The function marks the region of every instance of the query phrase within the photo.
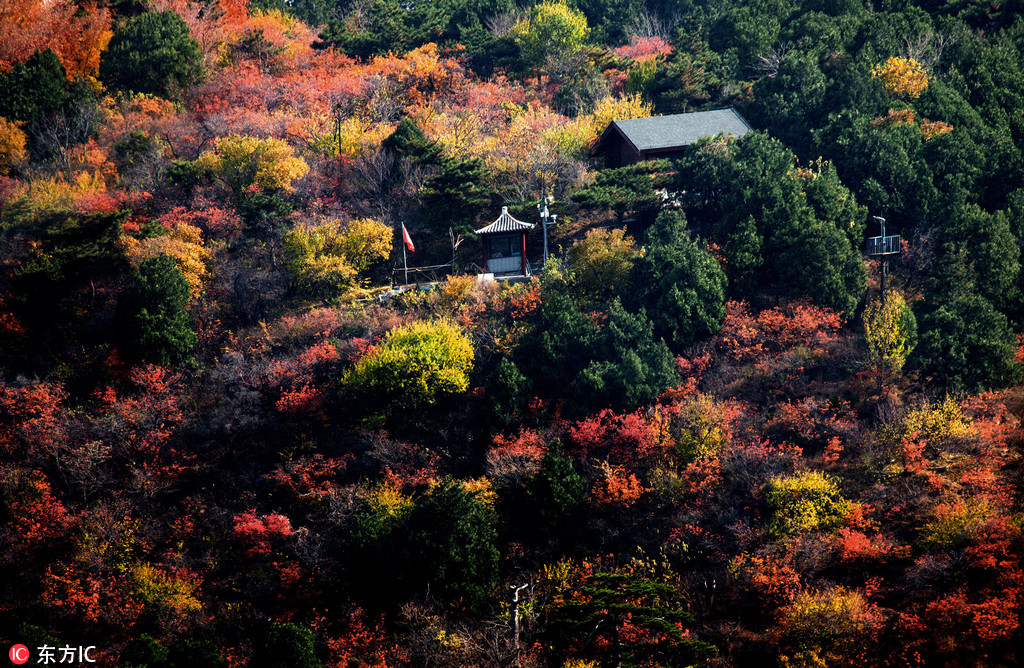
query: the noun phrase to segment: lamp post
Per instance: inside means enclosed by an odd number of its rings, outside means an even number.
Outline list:
[[[549,257],[548,244],[548,234],[547,230],[548,226],[556,223],[557,219],[557,214],[549,214],[548,204],[553,203],[554,199],[542,192],[538,206],[538,210],[542,223],[544,247],[543,250],[543,260],[545,264]]]

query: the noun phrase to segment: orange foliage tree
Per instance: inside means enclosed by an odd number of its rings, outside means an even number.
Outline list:
[[[82,3],[71,0],[5,0],[0,6],[0,72],[7,72],[18,62],[25,60],[38,51],[52,49],[62,61],[69,79],[79,76],[91,76],[98,70],[100,53],[104,50],[111,37],[109,10],[98,6],[96,2]]]

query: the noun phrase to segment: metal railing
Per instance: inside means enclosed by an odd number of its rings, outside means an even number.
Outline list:
[[[886,236],[871,237],[866,239],[866,248],[865,253],[870,256],[875,255],[899,254],[901,250],[901,239],[900,235],[888,235]]]

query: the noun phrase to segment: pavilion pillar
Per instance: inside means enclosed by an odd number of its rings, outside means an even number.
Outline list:
[[[527,262],[526,253],[526,236],[525,231],[522,234],[521,257],[521,272],[523,276],[526,276],[526,266]]]

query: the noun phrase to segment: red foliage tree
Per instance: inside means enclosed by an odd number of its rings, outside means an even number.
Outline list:
[[[5,510],[6,519],[0,527],[0,535],[7,538],[0,543],[6,547],[0,548],[0,563],[11,563],[19,557],[47,547],[52,547],[72,524],[73,518],[62,502],[55,497],[49,482],[43,474],[37,471],[13,468],[0,469],[0,500]]]
[[[40,383],[20,385],[10,385],[0,381],[0,449],[9,457],[41,456],[52,451],[66,440],[66,423],[63,403],[68,394],[60,384]]]
[[[250,511],[234,517],[233,533],[246,547],[246,554],[251,557],[266,556],[270,554],[274,545],[279,545],[281,541],[294,533],[290,521],[286,516],[276,513],[259,516],[254,511]]]
[[[579,422],[570,428],[568,434],[571,451],[583,458],[607,460],[611,464],[633,465],[656,456],[658,452],[658,435],[654,427],[650,424],[638,413],[617,414],[606,408],[598,414]]]

